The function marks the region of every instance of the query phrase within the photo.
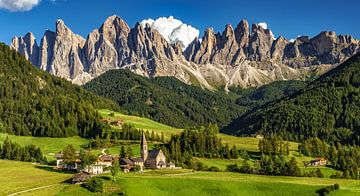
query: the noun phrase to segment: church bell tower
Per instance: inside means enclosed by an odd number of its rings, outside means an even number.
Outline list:
[[[142,134],[140,147],[140,151],[141,157],[144,161],[144,163],[147,159],[148,155],[148,148],[145,134],[143,131]]]

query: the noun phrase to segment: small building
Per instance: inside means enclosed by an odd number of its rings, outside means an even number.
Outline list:
[[[120,119],[113,121],[110,123],[111,125],[121,127],[124,123],[124,121]]]
[[[100,156],[98,162],[104,166],[105,167],[111,167],[114,161],[115,160],[113,156],[105,154],[104,154]]]
[[[56,167],[54,168],[59,169],[75,170],[74,171],[78,170],[80,163],[81,165],[81,160],[77,159],[77,160],[74,161],[76,162],[70,163],[65,164],[63,161],[63,156],[62,152],[58,152],[60,153],[55,154],[56,162]]]
[[[72,181],[73,184],[77,184],[87,182],[85,181],[91,178],[91,175],[90,174],[85,172],[80,172],[82,173],[78,173],[73,176]]]
[[[176,167],[175,163],[171,162],[168,162],[167,164],[167,168],[173,169],[177,168]]]
[[[135,167],[136,165],[140,167],[140,171],[143,171],[144,169],[144,160],[141,158],[130,158],[130,159],[134,164]]]
[[[322,157],[318,157],[320,158],[316,158],[315,160],[310,161],[310,164],[308,165],[313,166],[323,166],[327,164],[327,160],[324,158]]]
[[[95,164],[85,167],[82,171],[87,173],[95,175],[99,174],[103,174],[104,172],[104,167],[101,163],[97,162]]]
[[[135,164],[132,160],[126,158],[122,158],[119,163],[120,165],[121,170],[124,172],[130,172],[133,168]]]

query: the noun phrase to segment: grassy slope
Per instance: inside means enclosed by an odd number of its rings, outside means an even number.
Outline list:
[[[19,136],[11,135],[0,133],[0,143],[2,143],[8,136],[11,141],[23,145],[35,144],[38,147],[40,147],[43,153],[48,159],[49,160],[53,159],[54,153],[56,153],[60,151],[66,147],[67,145],[72,144],[75,148],[79,150],[84,145],[88,144],[88,140],[80,137],[59,138],[37,137]]]
[[[68,174],[60,173],[48,171],[45,169],[38,168],[39,166],[28,163],[0,160],[0,195],[6,195],[12,193],[37,187],[55,184],[62,182],[70,177],[72,175]]]
[[[340,184],[340,190],[333,192],[336,195],[356,195],[360,194],[359,181],[349,180],[330,179],[308,178],[285,177],[250,175],[219,172],[221,173],[199,172],[193,173],[185,170],[183,174],[170,174],[174,171],[167,172],[169,171],[150,171],[143,174],[127,173],[128,174],[120,173],[115,184],[111,181],[106,181],[105,185],[107,188],[105,195],[109,194],[108,189],[124,190],[127,195],[151,195],[203,195],[265,195],[270,196],[274,195],[278,196],[285,195],[316,195],[315,191],[328,185],[331,185],[336,183]],[[49,189],[33,192],[34,195],[44,194],[49,195],[95,195],[77,185],[70,186],[68,185],[60,185]]]
[[[108,110],[104,109],[105,110],[99,110],[100,115],[104,118],[108,118],[114,120],[120,119],[124,121],[125,123],[133,125],[135,128],[140,129],[152,131],[154,131],[160,134],[163,132],[165,137],[170,138],[171,134],[175,134],[179,133],[183,130],[171,127],[167,125],[162,124],[149,119],[135,116],[126,115]],[[114,113],[114,116],[110,116],[110,113]]]

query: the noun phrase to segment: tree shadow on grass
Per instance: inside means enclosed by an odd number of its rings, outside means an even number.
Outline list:
[[[41,165],[37,165],[36,167],[37,169],[41,169],[46,171],[59,173],[66,174],[74,174],[77,172],[73,171],[65,170],[55,169],[51,166]]]

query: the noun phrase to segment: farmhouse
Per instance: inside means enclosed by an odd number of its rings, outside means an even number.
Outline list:
[[[327,160],[325,158],[321,157],[318,158],[317,158],[314,160],[310,161],[310,166],[323,166],[327,164]]]
[[[101,155],[95,163],[91,165],[85,166],[81,169],[82,160],[78,159],[73,163],[65,164],[63,161],[63,154],[61,153],[59,153],[55,155],[56,161],[56,169],[64,169],[68,170],[79,171],[87,173],[97,175],[95,174],[100,174],[104,173],[105,168],[110,167],[111,167],[114,160],[114,158],[110,155]]]

